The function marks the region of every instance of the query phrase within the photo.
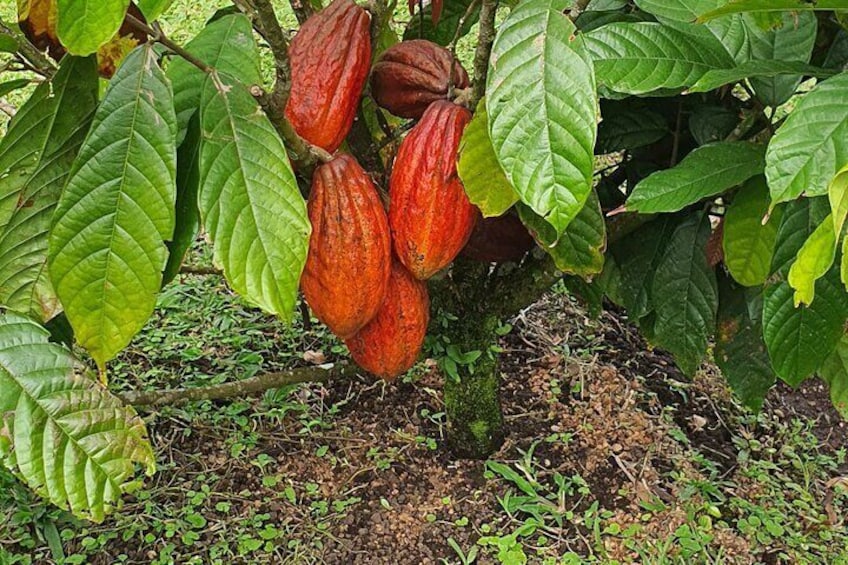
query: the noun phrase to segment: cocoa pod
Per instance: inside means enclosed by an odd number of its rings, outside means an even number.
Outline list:
[[[410,369],[420,354],[429,321],[429,298],[426,284],[416,279],[398,262],[394,260],[384,303],[374,319],[355,335],[351,338],[345,341],[353,359],[360,367],[377,376],[390,381]]]
[[[371,75],[371,92],[376,102],[394,115],[406,118],[419,118],[432,102],[449,98],[449,89],[451,84],[457,88],[467,88],[470,83],[466,71],[447,49],[427,40],[420,39],[401,42],[389,48],[383,53],[373,67]]]
[[[472,116],[468,110],[447,101],[436,101],[428,108],[418,123],[401,143],[390,178],[389,222],[397,256],[416,278],[424,280],[449,265],[465,245],[473,229],[479,211],[468,199],[456,170],[456,157],[462,132]]]
[[[369,71],[371,59],[371,47],[369,30],[370,20],[368,13],[351,0],[334,0],[330,5],[308,19],[293,38],[289,48],[291,71],[291,90],[285,113],[298,134],[312,144],[320,147],[331,153],[338,149],[351,128],[358,106],[359,99]]]
[[[301,289],[307,302],[317,317],[341,338],[350,337],[368,323],[377,313],[383,301],[388,284],[391,260],[391,242],[386,214],[376,189],[371,179],[352,156],[340,153],[331,161],[318,167],[315,171],[307,207],[312,228],[306,265],[301,280]]]
[[[535,242],[532,236],[516,214],[509,212],[501,217],[484,218],[478,221],[466,245],[460,254],[471,259],[487,263],[518,262],[534,247]]]

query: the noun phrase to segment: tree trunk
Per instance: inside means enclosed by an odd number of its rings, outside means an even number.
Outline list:
[[[496,451],[504,442],[504,422],[499,394],[500,378],[498,354],[492,350],[496,337],[497,318],[490,315],[484,319],[474,316],[467,316],[456,321],[448,331],[452,342],[459,346],[463,352],[482,351],[481,355],[473,364],[473,373],[466,367],[461,367],[459,380],[445,375],[444,396],[447,418],[447,434],[449,447],[454,457],[466,459],[484,459]]]
[[[450,290],[439,293],[436,299],[438,308],[453,315],[447,327],[435,329],[448,339],[450,344],[458,348],[463,355],[477,350],[481,354],[472,364],[457,366],[458,378],[445,374],[444,397],[446,408],[448,445],[454,457],[468,459],[484,459],[496,451],[502,445],[504,438],[504,423],[499,395],[500,382],[498,355],[494,348],[497,342],[497,329],[500,323],[500,315],[487,309],[484,297],[488,291],[487,279],[488,265],[459,259],[454,265]]]

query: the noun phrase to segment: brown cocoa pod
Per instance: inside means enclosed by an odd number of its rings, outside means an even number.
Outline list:
[[[416,278],[425,280],[450,264],[468,241],[479,211],[469,200],[457,173],[456,162],[458,148],[463,129],[471,119],[471,112],[448,101],[437,101],[432,104],[401,144],[391,173],[389,219],[395,251],[399,259]]]
[[[307,207],[312,228],[307,259],[301,282],[301,288],[307,303],[319,319],[341,338],[350,337],[368,323],[377,313],[384,299],[389,279],[391,260],[391,243],[386,213],[372,180],[351,155],[339,154],[330,162],[322,165],[315,171]]]
[[[351,128],[358,107],[359,99],[369,71],[371,59],[371,46],[369,30],[370,20],[368,13],[351,0],[334,0],[329,6],[309,18],[292,39],[289,49],[291,69],[291,91],[285,114],[299,135],[311,143],[332,153],[340,146]]]
[[[390,381],[409,370],[418,358],[422,347],[429,321],[429,298],[426,284],[416,279],[397,261],[393,261],[389,283],[384,302],[376,316],[361,330],[351,338],[345,341],[353,359],[360,367],[377,376]]]
[[[466,71],[447,49],[427,40],[420,39],[401,42],[389,48],[381,55],[371,71],[371,92],[376,102],[394,115],[406,118],[420,118],[431,103],[449,98],[449,89],[451,84],[457,88],[467,88],[470,84]]]
[[[462,255],[471,259],[488,263],[518,262],[534,247],[535,242],[532,236],[516,214],[509,212],[499,217],[483,218],[478,221],[466,245],[461,252]]]

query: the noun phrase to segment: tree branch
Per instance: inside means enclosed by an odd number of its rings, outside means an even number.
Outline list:
[[[182,265],[179,272],[183,274],[206,275],[223,275],[223,272],[219,269],[213,267],[209,267],[189,265]]]
[[[289,0],[290,5],[294,13],[299,24],[301,25],[310,17],[315,13],[315,8],[310,0]]]
[[[42,52],[36,47],[21,33],[8,26],[0,19],[0,34],[14,39],[18,45],[18,51],[16,55],[27,68],[47,78],[52,77],[56,70],[54,63]]]
[[[495,18],[499,0],[482,0],[479,22],[478,44],[476,49],[474,61],[474,79],[473,94],[470,104],[470,108],[475,108],[480,99],[484,96],[490,56],[493,42],[495,38]]]
[[[198,388],[148,391],[133,391],[118,395],[126,404],[137,406],[156,406],[173,405],[186,402],[205,400],[218,400],[258,394],[268,390],[290,385],[309,382],[323,383],[332,379],[353,376],[362,371],[353,364],[326,364],[317,366],[297,368],[290,371],[278,373],[269,373],[246,379]]]

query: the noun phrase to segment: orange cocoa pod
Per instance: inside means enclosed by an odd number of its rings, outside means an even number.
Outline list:
[[[475,260],[489,263],[518,262],[536,245],[532,236],[516,214],[510,212],[499,217],[484,218],[478,221],[466,245],[461,252],[462,256]]]
[[[308,19],[293,38],[289,48],[291,71],[291,91],[285,114],[299,135],[311,143],[332,153],[340,146],[352,126],[361,93],[369,72],[371,57],[371,47],[369,30],[370,20],[368,13],[351,0],[335,0],[330,5]]]
[[[331,161],[316,168],[307,207],[312,230],[306,264],[301,280],[301,288],[307,302],[317,317],[337,335],[345,339],[356,333],[376,315],[383,301],[388,284],[391,260],[391,244],[386,214],[376,189],[371,179],[351,155],[340,154]]]
[[[401,144],[391,173],[390,191],[389,221],[397,257],[416,278],[425,280],[450,264],[466,243],[472,231],[479,212],[469,200],[457,173],[456,162],[458,148],[463,129],[471,119],[471,112],[448,101],[437,101],[432,104]]]
[[[388,288],[384,302],[375,318],[354,336],[345,341],[355,362],[365,370],[386,380],[392,380],[410,369],[420,354],[429,321],[429,298],[426,284],[416,279],[398,262],[394,261],[392,265]]]
[[[447,99],[450,94],[449,89],[451,84],[457,88],[467,88],[470,83],[466,71],[447,49],[427,40],[420,39],[401,42],[389,48],[383,53],[373,67],[371,75],[371,92],[376,102],[394,115],[406,118],[420,118],[429,105],[437,100]]]

